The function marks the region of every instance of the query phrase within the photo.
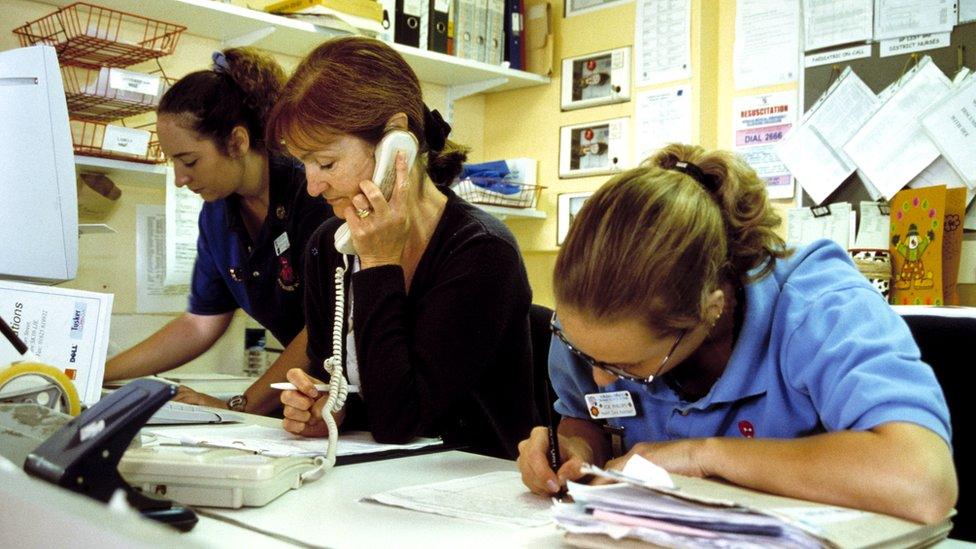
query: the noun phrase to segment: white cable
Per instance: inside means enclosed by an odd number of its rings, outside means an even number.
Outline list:
[[[335,466],[338,440],[338,428],[333,414],[341,410],[345,402],[348,391],[348,383],[344,376],[342,368],[343,352],[343,338],[342,329],[345,318],[345,302],[344,277],[348,263],[347,256],[343,255],[344,266],[335,268],[335,312],[333,330],[333,352],[331,357],[325,360],[323,364],[325,369],[330,375],[329,395],[322,411],[323,420],[327,423],[329,443],[327,454],[327,467]]]

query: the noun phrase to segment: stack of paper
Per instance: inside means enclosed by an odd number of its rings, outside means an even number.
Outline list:
[[[677,477],[678,485],[672,484],[670,478],[649,481],[644,473],[632,471],[636,459],[643,469],[660,469],[638,456],[630,460],[623,472],[607,471],[588,466],[585,472],[621,482],[616,484],[593,486],[569,483],[569,491],[575,503],[556,503],[554,509],[557,525],[567,532],[568,540],[587,546],[613,545],[615,540],[624,546],[636,540],[666,547],[846,547],[915,545],[944,538],[952,525],[948,519],[935,525],[925,526],[883,515],[764,494],[704,479]]]

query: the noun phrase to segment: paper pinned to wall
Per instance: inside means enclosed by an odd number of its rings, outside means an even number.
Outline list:
[[[824,238],[833,240],[847,250],[852,239],[852,209],[850,203],[842,202],[814,208],[795,208],[787,211],[787,245],[792,246],[803,246]]]
[[[739,0],[736,4],[735,39],[734,44],[734,79],[736,89],[745,89],[790,82],[797,80],[799,57],[799,0]]]
[[[794,192],[793,179],[788,169],[776,152],[776,148],[796,122],[796,91],[787,91],[739,97],[733,101],[733,129],[734,151],[742,156],[747,162],[767,184],[767,192],[770,198],[791,198]]]
[[[854,248],[865,249],[885,249],[889,248],[890,228],[890,210],[886,204],[870,201],[860,201],[860,221],[855,241]]]
[[[927,55],[910,73],[902,77],[902,81],[871,117],[844,146],[844,151],[879,190],[889,200],[913,178],[937,158],[939,151],[923,130],[918,118],[928,107],[941,101],[951,87],[951,82]]]
[[[165,238],[166,254],[164,285],[190,284],[195,259],[198,234],[198,217],[204,201],[187,187],[176,187],[174,172],[170,168],[166,176],[166,205],[165,218],[166,234]]]
[[[923,129],[948,162],[958,173],[969,188],[976,188],[976,157],[973,153],[976,148],[976,88],[976,79],[968,78],[960,85],[952,89],[947,96],[922,115],[921,124]]]
[[[956,0],[876,0],[874,14],[874,40],[882,40],[904,36],[946,32],[950,32],[958,20]]]
[[[692,143],[692,114],[691,87],[686,85],[669,88],[652,90],[638,93],[636,97],[636,137],[635,142],[636,150],[635,158],[638,163],[663,146],[669,143]]]
[[[871,40],[873,33],[873,0],[803,0],[804,28],[804,50],[808,51],[838,45]]]
[[[958,7],[959,5],[959,23],[961,24],[976,21],[976,0],[959,0]]]
[[[871,116],[881,104],[874,94],[848,66],[833,85],[817,100],[806,114],[800,125],[789,133],[777,150],[781,158],[816,204],[820,204],[846,180],[855,170],[855,164],[843,150],[843,146]]]
[[[691,0],[638,0],[635,28],[636,87],[691,78]]]
[[[136,313],[154,313],[177,312],[185,309],[189,288],[188,284],[168,285],[164,284],[166,259],[165,232],[165,207],[156,205],[138,205],[136,213]]]

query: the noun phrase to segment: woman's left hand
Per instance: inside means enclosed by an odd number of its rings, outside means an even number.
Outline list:
[[[641,456],[671,473],[695,477],[704,477],[709,476],[709,472],[704,466],[702,459],[704,444],[707,439],[685,439],[666,442],[645,442],[634,445],[629,452],[618,458],[608,461],[605,468],[610,469],[622,470],[628,459],[635,454]]]
[[[409,171],[403,152],[398,151],[395,164],[396,180],[389,202],[384,198],[380,189],[373,181],[365,180],[360,183],[361,194],[356,195],[344,213],[363,269],[381,265],[400,264],[402,255],[410,230],[410,217],[407,212],[411,205],[411,193],[417,192],[411,186]],[[370,210],[369,214],[361,217],[355,213],[359,210]]]
[[[180,385],[177,393],[173,398],[174,401],[190,404],[212,407],[214,408],[229,409],[226,402],[217,398],[197,392],[184,385]]]

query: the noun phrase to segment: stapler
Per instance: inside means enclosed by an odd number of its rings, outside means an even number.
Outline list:
[[[169,384],[144,379],[132,382],[117,390],[74,418],[29,454],[24,464],[25,471],[31,475],[106,503],[118,489],[123,490],[130,504],[144,516],[164,523],[182,531],[189,531],[198,520],[193,510],[176,503],[140,493],[127,484],[118,471],[118,464],[129,444],[152,414],[175,395],[177,388]]]

